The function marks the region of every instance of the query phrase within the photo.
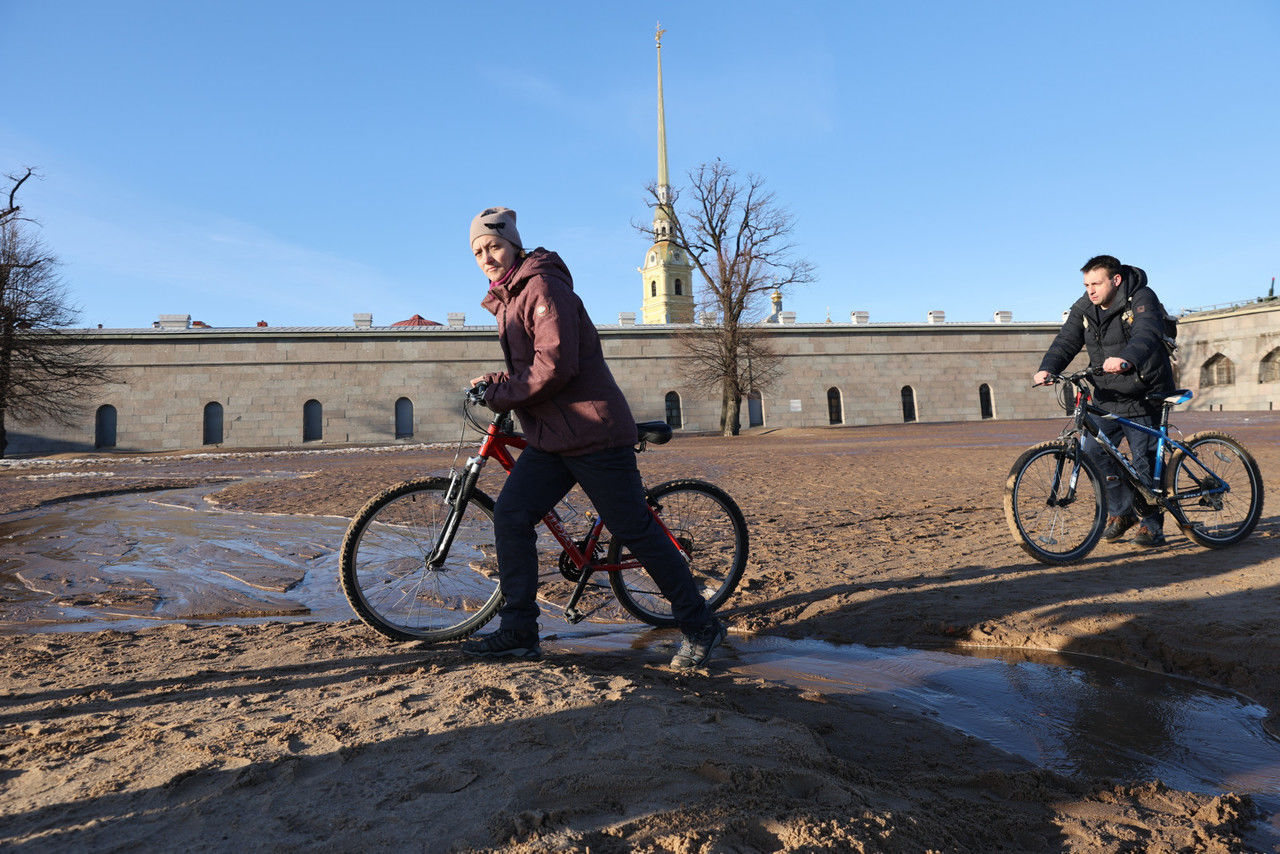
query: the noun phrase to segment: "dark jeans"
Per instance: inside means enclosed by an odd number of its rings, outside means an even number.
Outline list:
[[[582,455],[562,455],[526,448],[521,452],[496,502],[494,518],[499,576],[505,603],[499,613],[501,628],[536,632],[539,607],[537,603],[538,565],[536,525],[568,492],[576,483],[580,484],[613,537],[628,546],[672,605],[672,612],[681,629],[691,631],[704,627],[711,615],[681,554],[653,517],[648,507],[633,448],[628,445]]]
[[[1097,465],[1104,476],[1108,515],[1116,516],[1134,512],[1134,495],[1118,465],[1093,437],[1086,434],[1082,444],[1083,449]],[[1151,487],[1158,437],[1108,419],[1096,418],[1094,422],[1112,443],[1118,447],[1122,438],[1128,442],[1130,461],[1147,486]],[[1163,513],[1156,509],[1151,513],[1141,518],[1142,522],[1158,531],[1162,531]],[[1159,427],[1160,415],[1126,416],[1129,420],[1155,428]]]

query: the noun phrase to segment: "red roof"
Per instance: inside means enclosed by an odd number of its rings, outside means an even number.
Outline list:
[[[426,319],[418,314],[414,314],[411,318],[393,323],[391,327],[418,327],[441,326],[438,322]]]

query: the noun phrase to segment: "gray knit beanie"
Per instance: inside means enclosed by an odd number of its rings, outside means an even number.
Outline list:
[[[472,220],[470,228],[470,245],[474,246],[476,238],[486,235],[493,235],[503,239],[515,246],[519,250],[524,249],[516,226],[516,211],[503,207],[492,207],[484,210]]]

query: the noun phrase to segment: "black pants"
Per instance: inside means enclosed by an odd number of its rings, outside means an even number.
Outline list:
[[[634,450],[628,445],[582,455],[560,455],[527,448],[521,452],[496,502],[494,523],[500,585],[506,602],[499,613],[501,628],[536,632],[539,609],[536,599],[538,582],[537,525],[577,482],[587,495],[612,536],[627,545],[671,603],[673,615],[682,630],[692,631],[703,627],[712,616],[694,582],[684,558],[653,517],[646,502]]]
[[[1112,443],[1118,447],[1122,438],[1127,441],[1132,464],[1147,486],[1152,487],[1155,458],[1158,440],[1155,436],[1111,420],[1098,418],[1093,420]],[[1106,479],[1105,490],[1109,515],[1116,516],[1134,512],[1134,494],[1118,465],[1092,436],[1086,435],[1082,443],[1083,450],[1095,462]],[[1158,531],[1162,531],[1163,513],[1156,509],[1141,518],[1142,522]],[[1160,415],[1148,415],[1125,416],[1130,420],[1154,428],[1159,428]]]

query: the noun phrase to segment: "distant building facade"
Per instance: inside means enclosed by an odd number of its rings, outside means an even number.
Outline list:
[[[1180,386],[1191,389],[1196,395],[1185,407],[1201,410],[1273,411],[1280,402],[1280,298],[1269,298],[1220,309],[1193,312],[1179,317],[1178,380]]]
[[[101,388],[74,429],[50,424],[9,423],[10,454],[102,449],[141,451],[201,447],[278,447],[338,443],[446,442],[459,438],[461,393],[468,379],[502,365],[494,326],[472,327],[453,317],[449,326],[305,328],[257,327],[226,329],[177,325],[170,316],[164,326],[135,330],[84,330],[83,335],[106,350],[122,382]],[[783,355],[782,378],[744,404],[743,425],[773,427],[1044,417],[1056,413],[1051,394],[1029,388],[1029,373],[1057,329],[1051,324],[770,324],[769,342]],[[676,334],[688,327],[626,324],[599,327],[606,356],[638,419],[665,419],[683,431],[718,431],[719,392],[692,386]]]
[[[152,451],[209,447],[248,448],[456,441],[460,433],[460,400],[468,379],[502,365],[494,326],[467,326],[462,314],[453,314],[448,325],[376,327],[362,314],[352,326],[327,328],[248,327],[230,329],[192,326],[186,316],[165,316],[153,329],[85,331],[81,334],[106,350],[122,382],[101,388],[75,427],[8,421],[11,455],[93,450]],[[1029,378],[1059,327],[1056,323],[1014,323],[1004,311],[986,323],[948,323],[935,311],[922,323],[872,323],[863,311],[840,323],[794,323],[789,312],[775,312],[782,322],[762,324],[771,347],[783,356],[780,378],[742,403],[744,428],[808,427],[1055,417],[1061,413],[1051,392],[1030,387]],[[1180,317],[1179,382],[1196,393],[1187,409],[1273,410],[1280,401],[1280,300]],[[638,325],[628,316],[627,322],[599,327],[607,359],[638,420],[664,419],[686,433],[719,430],[719,391],[693,386],[677,337],[688,325]]]

